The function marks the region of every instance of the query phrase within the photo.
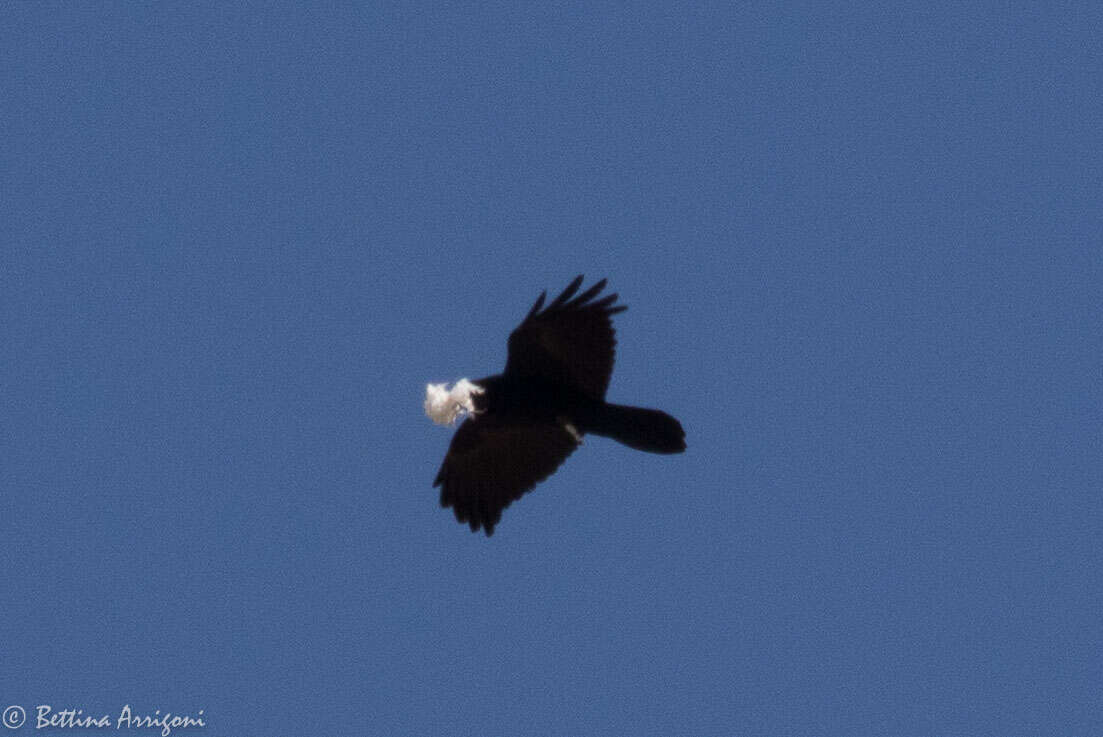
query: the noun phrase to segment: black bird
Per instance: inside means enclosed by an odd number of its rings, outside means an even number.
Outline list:
[[[443,384],[427,386],[426,413],[439,424],[451,424],[458,416],[469,415],[456,432],[433,485],[442,487],[441,506],[453,508],[457,520],[491,536],[505,508],[555,471],[589,433],[607,437],[635,449],[655,453],[678,453],[685,450],[684,432],[678,420],[661,411],[606,403],[604,399],[613,367],[616,341],[611,316],[627,308],[616,304],[616,293],[596,298],[607,282],[603,279],[575,297],[583,279],[580,274],[555,300],[542,309],[547,292],[541,294],[523,321],[509,336],[507,361],[504,373],[473,381],[460,380],[450,392]]]

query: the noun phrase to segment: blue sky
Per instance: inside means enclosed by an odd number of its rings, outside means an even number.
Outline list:
[[[563,4],[169,5],[29,3],[6,6],[0,33],[0,567],[0,704],[117,714],[120,708],[206,715],[200,734],[605,735],[1069,735],[1103,733],[1103,545],[1103,330],[1101,14],[1095,5],[1046,10],[1031,4]],[[458,526],[430,486],[451,435],[422,414],[424,384],[492,374],[504,366],[506,337],[542,289],[559,290],[576,274],[607,278],[630,309],[616,318],[620,347],[608,399],[663,408],[683,421],[689,448],[683,456],[651,456],[593,437],[555,475],[508,510],[491,540]]]

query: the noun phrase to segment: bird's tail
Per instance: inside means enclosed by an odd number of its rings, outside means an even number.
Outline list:
[[[662,411],[607,403],[595,408],[586,419],[584,431],[608,437],[632,448],[647,452],[667,454],[683,452],[686,448],[684,430],[676,419]]]

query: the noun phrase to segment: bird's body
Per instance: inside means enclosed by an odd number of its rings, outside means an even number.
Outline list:
[[[425,409],[435,420],[453,419],[461,409],[471,414],[457,430],[433,486],[442,486],[441,505],[453,507],[457,519],[491,535],[505,507],[555,471],[588,432],[610,437],[630,447],[656,453],[676,453],[685,450],[684,433],[678,421],[661,411],[609,404],[603,401],[613,366],[615,339],[610,317],[626,307],[614,305],[616,294],[593,300],[606,283],[602,280],[571,300],[583,280],[577,277],[557,299],[541,311],[546,296],[542,294],[523,322],[511,333],[506,370],[501,374],[456,385],[468,387],[458,399],[444,394],[442,387],[430,385]],[[453,401],[459,406],[439,415],[430,409],[432,401]]]
[[[536,377],[520,377],[507,374],[502,374],[476,380],[472,382],[484,389],[484,393],[475,397],[476,416],[483,414],[509,418],[517,422],[543,423],[574,422],[592,411],[593,400],[570,386]]]

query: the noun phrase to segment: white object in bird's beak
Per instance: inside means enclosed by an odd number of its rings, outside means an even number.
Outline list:
[[[426,414],[437,424],[444,425],[451,425],[466,414],[477,415],[472,395],[485,393],[485,389],[464,378],[458,381],[451,390],[446,389],[447,383],[435,384],[427,384],[424,406]]]

